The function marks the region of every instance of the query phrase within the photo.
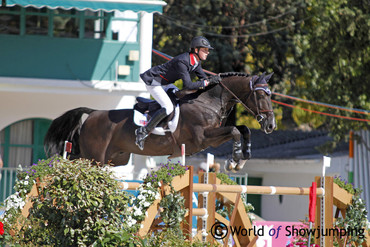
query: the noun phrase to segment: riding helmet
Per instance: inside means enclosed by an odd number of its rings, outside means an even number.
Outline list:
[[[192,49],[201,47],[204,48],[214,49],[210,44],[210,43],[205,37],[201,36],[196,36],[198,37],[194,37],[191,42],[190,47]]]

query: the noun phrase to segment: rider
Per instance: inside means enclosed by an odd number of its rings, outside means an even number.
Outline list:
[[[202,89],[209,85],[215,84],[219,83],[221,79],[218,75],[207,77],[201,66],[201,60],[206,60],[209,53],[213,48],[205,37],[199,36],[192,39],[190,46],[190,51],[179,55],[164,64],[153,67],[140,75],[145,84],[147,89],[154,99],[163,107],[157,111],[152,117],[146,126],[141,127],[135,130],[136,138],[136,144],[142,151],[144,147],[144,142],[147,137],[160,121],[173,112],[174,107],[164,88],[182,78],[184,89]],[[193,83],[189,74],[194,72],[199,79],[199,80]]]

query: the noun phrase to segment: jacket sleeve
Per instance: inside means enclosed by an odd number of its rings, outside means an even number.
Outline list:
[[[187,68],[185,64],[180,62],[180,63],[177,64],[177,70],[179,73],[180,77],[183,81],[183,85],[184,89],[190,89],[190,90],[203,88],[205,87],[204,78],[196,82],[192,82],[190,75]]]
[[[199,79],[206,79],[207,77],[207,76],[203,70],[200,64],[199,64],[195,70],[194,71],[196,75]]]

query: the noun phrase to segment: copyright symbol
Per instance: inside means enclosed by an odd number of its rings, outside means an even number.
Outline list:
[[[227,236],[228,232],[227,226],[223,223],[219,222],[217,222],[212,226],[211,230],[211,234],[215,239],[220,240],[224,239]]]

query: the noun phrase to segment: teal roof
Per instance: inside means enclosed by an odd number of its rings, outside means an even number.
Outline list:
[[[162,13],[162,8],[167,4],[163,1],[157,0],[6,0],[6,6],[9,7],[16,5],[19,5],[25,7],[34,7],[39,8],[46,7],[54,9],[57,8],[69,9],[88,10],[96,11],[101,10],[108,12],[115,11],[113,10],[123,11],[130,10],[135,12],[139,12],[143,11],[148,13],[157,12]]]

